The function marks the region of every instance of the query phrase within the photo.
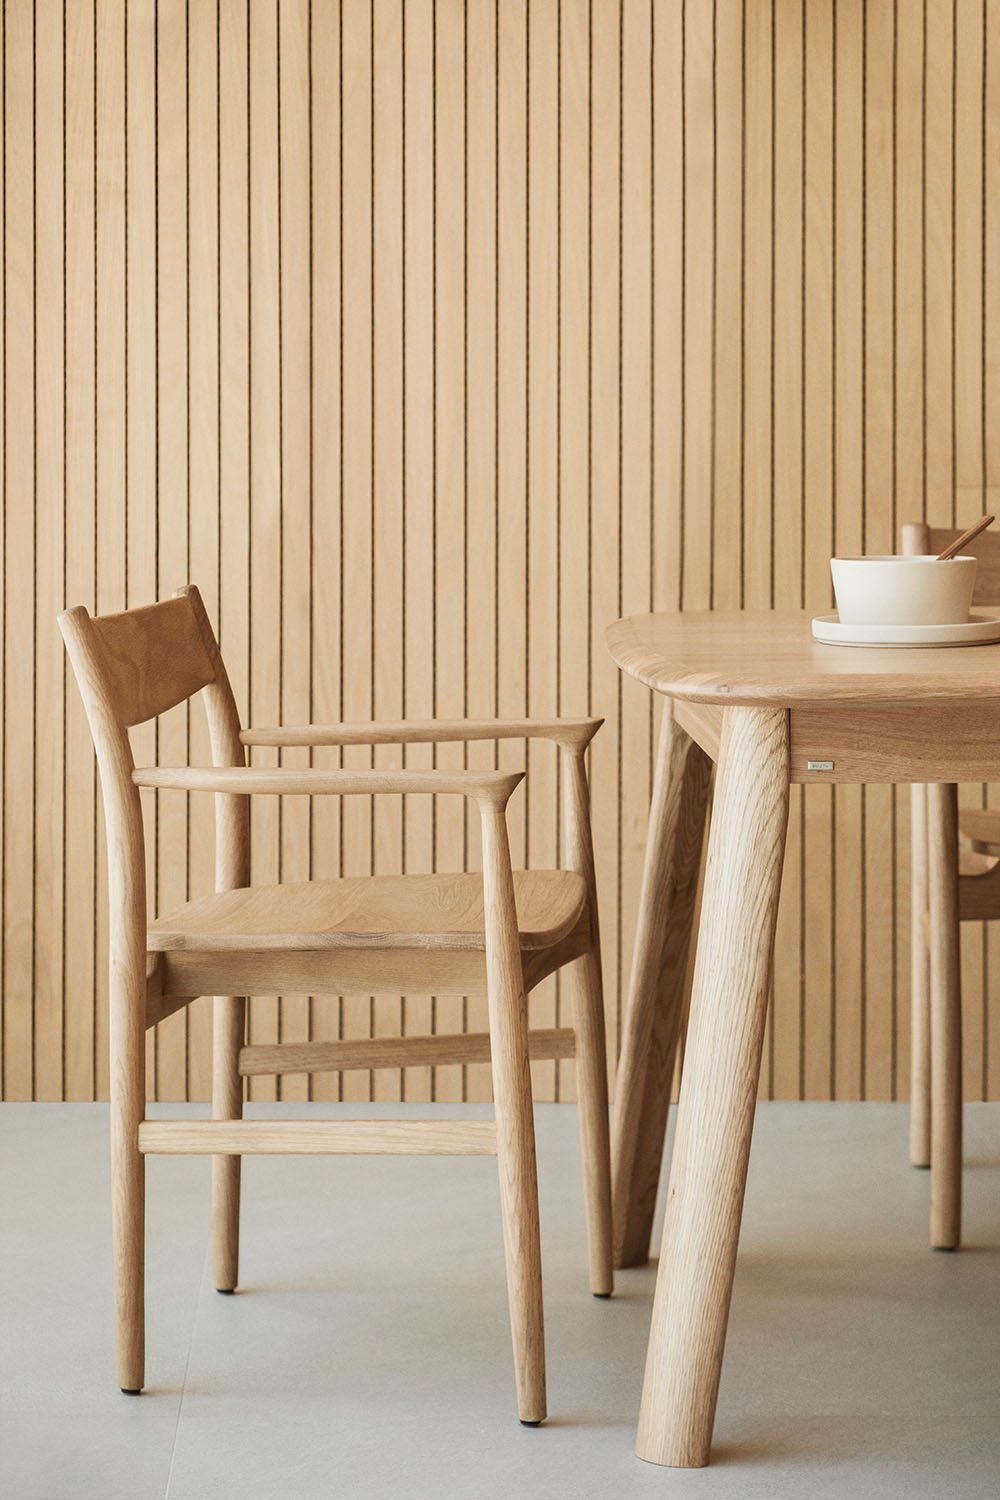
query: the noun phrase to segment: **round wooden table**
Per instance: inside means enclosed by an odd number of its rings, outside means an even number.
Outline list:
[[[650,614],[619,620],[606,633],[610,652],[621,668],[666,697],[616,1095],[613,1166],[617,1265],[637,1265],[648,1256],[712,765],[717,771],[682,1082],[637,1441],[639,1457],[668,1466],[697,1467],[708,1462],[737,1248],[758,1082],[791,783],[926,783],[930,929],[932,1244],[957,1245],[960,1210],[961,1113],[956,781],[1000,781],[1000,644],[943,650],[829,647],[813,640],[807,613]]]

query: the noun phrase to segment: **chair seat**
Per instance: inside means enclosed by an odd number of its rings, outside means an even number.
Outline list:
[[[150,951],[262,949],[409,948],[473,951],[485,948],[483,882],[477,873],[358,877],[245,888],[203,897],[150,924],[147,945]],[[563,871],[514,871],[514,890],[522,950],[542,949],[556,944],[574,928],[586,905],[586,884],[579,874]]]
[[[959,816],[959,832],[961,841],[976,852],[1000,858],[1000,810],[984,809],[961,809]]]

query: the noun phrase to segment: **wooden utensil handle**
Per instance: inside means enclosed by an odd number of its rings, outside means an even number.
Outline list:
[[[992,524],[995,518],[991,515],[984,516],[938,554],[937,560],[948,560],[959,554],[964,547]]]

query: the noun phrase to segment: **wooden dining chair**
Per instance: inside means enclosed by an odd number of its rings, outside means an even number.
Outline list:
[[[214,1285],[225,1293],[237,1287],[241,1155],[258,1153],[497,1155],[519,1417],[534,1426],[546,1415],[539,1225],[529,1058],[577,1057],[591,1290],[603,1298],[612,1291],[607,1085],[598,929],[585,751],[601,720],[464,721],[243,730],[219,648],[197,588],[188,587],[163,603],[96,618],[79,606],[60,615],[60,626],[88,715],[99,767],[108,843],[112,1188],[118,1375],[123,1392],[138,1393],[144,1384],[144,1160],[147,1153],[211,1154]],[[477,805],[482,832],[482,873],[380,876],[250,887],[248,798],[263,795],[383,794],[459,794]],[[249,769],[245,746],[403,744],[544,737],[560,747],[563,782],[566,869],[511,872],[505,806],[523,774],[500,771]],[[482,1060],[492,1063],[493,1120],[242,1120],[245,1076]],[[407,993],[486,995],[488,1033],[246,1046],[244,996],[256,993]],[[216,892],[148,922],[140,786],[215,793]],[[145,1031],[199,995],[214,999],[212,1118],[205,1120],[146,1120]],[[212,746],[212,767],[135,769],[128,730],[202,691]],[[528,1031],[526,994],[545,977],[568,963],[575,967],[574,1027]]]
[[[911,1012],[911,1078],[910,1159],[914,1166],[931,1167],[931,1244],[938,1249],[957,1249],[961,1238],[962,1116],[962,1007],[957,928],[961,921],[1000,920],[1000,810],[962,809],[957,813],[942,788],[916,785],[911,788]],[[967,547],[978,560],[973,600],[974,606],[1000,608],[1000,535],[987,531]],[[915,523],[903,527],[903,552],[909,555],[937,554],[958,537],[961,531]],[[940,857],[959,840],[959,873],[956,890],[939,890]],[[941,955],[932,983],[930,934],[935,922],[951,939],[938,944]]]

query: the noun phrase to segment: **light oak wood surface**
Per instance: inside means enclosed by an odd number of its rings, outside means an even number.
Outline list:
[[[811,776],[833,784],[874,781],[922,783],[933,766],[934,783],[914,793],[918,864],[925,853],[926,887],[917,880],[913,943],[922,1025],[930,1036],[929,1071],[910,1149],[932,1162],[931,1241],[939,1249],[959,1243],[961,1195],[961,1012],[959,915],[978,915],[1000,886],[996,862],[972,849],[959,858],[957,775],[1000,776],[995,650],[841,651],[814,644],[804,612],[632,617],[608,628],[609,651],[623,670],[666,696],[660,766],[651,806],[645,878],[615,1115],[616,1254],[624,1264],[645,1258],[651,1184],[655,1186],[667,1089],[662,1062],[654,1069],[656,1027],[669,1031],[683,974],[692,869],[704,795],[693,777],[700,758],[717,757],[718,771],[688,1034],[636,1451],[651,1462],[684,1467],[707,1464],[721,1370],[768,999],[791,784]],[[673,924],[679,937],[671,987],[664,986],[658,967]],[[659,1072],[659,1110],[649,1107],[644,1091]]]
[[[448,1122],[444,1121],[252,1121],[233,1125],[220,1121],[147,1121],[139,1126],[139,1150],[144,1154],[226,1154],[239,1157],[245,1154],[338,1154],[495,1155],[497,1151],[496,1125],[491,1121]]]
[[[712,768],[710,760],[688,736],[669,701],[664,705],[656,777],[650,809],[646,864],[617,1081],[612,1182],[615,1223],[615,1262],[622,1267],[642,1263],[648,1258],[673,1073],[682,1026],[690,939]]]
[[[163,1151],[213,1156],[213,1266],[218,1290],[230,1293],[238,1283],[240,1157],[253,1152],[491,1154],[497,1156],[518,1411],[522,1422],[536,1426],[547,1415],[539,1226],[530,1059],[574,1057],[579,1067],[589,1269],[593,1294],[604,1297],[612,1290],[608,1102],[596,890],[585,751],[600,721],[443,724],[440,738],[545,737],[559,743],[563,774],[565,869],[512,873],[507,805],[523,774],[515,770],[248,768],[232,689],[201,596],[191,585],[173,599],[119,616],[92,618],[83,606],[64,612],[60,624],[91,728],[104,797],[109,873],[112,1189],[119,1384],[132,1395],[144,1386],[144,1155]],[[478,810],[482,844],[482,874],[369,876],[250,886],[251,797],[460,794]],[[415,1060],[433,1064],[489,1062],[495,1112],[493,1122],[244,1122],[243,1079],[337,1068],[350,1078],[363,1069],[397,1069]],[[246,1034],[245,994],[367,993],[373,1006],[387,989],[401,993],[416,976],[431,993],[485,994],[489,1031],[481,1035],[406,1037],[376,1031],[367,1043],[283,1042]],[[216,813],[216,892],[147,922],[145,831],[139,788],[213,793]],[[146,1030],[179,1017],[190,999],[214,993],[212,1121],[145,1121]],[[165,713],[203,691],[212,766],[136,769],[128,729],[139,721]],[[543,1028],[533,1044],[528,1024],[527,992],[557,969],[576,963],[574,1029]],[[391,724],[391,739],[430,743],[439,736],[432,724]],[[305,743],[337,735],[329,728],[294,732]],[[348,745],[359,739],[357,726],[344,731]]]
[[[680,1100],[637,1439],[637,1454],[655,1463],[694,1468],[708,1462],[739,1233],[767,1003],[788,806],[787,715],[780,710],[736,708],[727,713],[714,800],[702,914]]]
[[[13,7],[5,32],[7,176],[4,305],[9,522],[4,564],[4,861],[10,887],[31,895],[1,912],[7,1014],[0,1082],[9,1100],[106,1097],[107,1006],[100,820],[83,709],[64,685],[55,612],[68,602],[110,614],[164,595],[196,569],[250,725],[606,714],[593,784],[611,1061],[640,895],[644,826],[659,727],[639,686],[619,683],[601,648],[604,624],[627,610],[832,607],[825,557],[894,547],[895,515],[925,514],[934,529],[964,524],[1000,495],[998,241],[1000,85],[989,9],[930,0],[912,25],[899,0],[847,7],[709,3],[539,7],[345,0],[341,4],[128,2]],[[761,1090],[777,1097],[901,1097],[907,1092],[909,948],[904,902],[892,942],[876,892],[906,883],[909,799],[809,789],[794,796],[775,986],[781,1025],[769,1037]],[[412,799],[373,836],[364,804],[256,808],[253,879],[262,883],[410,870],[476,868],[479,833],[466,808]],[[210,810],[163,792],[145,812],[161,911],[211,889]],[[344,1039],[400,1027],[403,1010],[347,996],[257,996],[249,1006],[256,1037]],[[148,1089],[159,1100],[208,1098],[207,999],[160,1027],[149,1048]],[[515,864],[525,841],[544,864],[559,836],[554,757],[537,743],[505,751],[539,790],[511,809]],[[997,1092],[1000,1026],[989,1026],[992,963],[972,967],[966,930],[967,991],[966,1088]],[[487,1097],[487,1067],[346,1081],[356,1096]],[[201,716],[184,709],[133,734],[136,764],[206,763]],[[425,1027],[484,1029],[483,1002],[408,993],[408,1015]],[[494,769],[494,744],[408,747],[408,768]],[[535,1069],[537,1097],[575,1097],[575,1062]],[[98,927],[63,896],[63,847],[71,891],[96,893]],[[864,882],[826,880],[832,847],[866,872]],[[831,1000],[830,973],[861,966],[871,977]],[[365,744],[342,752],[354,770],[391,761]],[[345,1079],[314,1077],[313,1098],[341,1098]],[[308,765],[310,747],[283,747],[284,766]],[[339,747],[317,747],[314,766],[338,767]],[[815,913],[800,952],[799,902]],[[569,1008],[552,984],[535,1003]],[[255,1098],[293,1088],[255,1079]],[[280,756],[261,744],[253,762],[275,767]],[[895,806],[894,841],[875,834]]]
[[[147,942],[151,951],[209,951],[238,948],[319,950],[341,946],[379,948],[485,949],[484,885],[479,875],[433,875],[352,877],[340,881],[291,883],[276,887],[260,886],[204,897],[149,925]],[[522,949],[548,948],[556,944],[574,928],[588,900],[584,880],[570,871],[517,871],[513,883]]]
[[[849,649],[816,642],[809,633],[810,611],[714,612],[632,616],[609,627],[606,641],[614,659],[626,671],[655,690],[673,698],[711,704],[786,707],[849,702],[855,705],[907,703],[994,702],[1000,677],[1000,644],[963,649]]]

